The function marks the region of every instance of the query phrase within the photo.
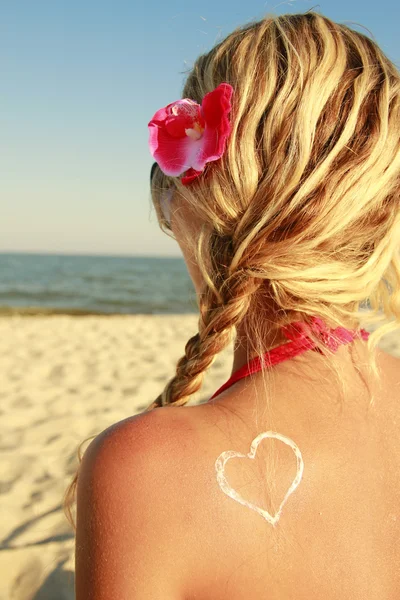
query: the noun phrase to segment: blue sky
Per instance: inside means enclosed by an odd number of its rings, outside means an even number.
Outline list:
[[[356,22],[368,28],[382,48],[396,64],[400,65],[400,43],[398,33],[400,5],[396,0],[373,2],[369,0],[320,0],[319,5],[307,0],[277,3],[249,0],[204,0],[200,3],[187,0],[152,1],[118,0],[0,0],[1,145],[0,150],[0,251],[39,251],[69,253],[171,255],[178,254],[177,245],[160,232],[150,208],[148,181],[152,159],[149,153],[147,123],[157,109],[180,97],[185,75],[198,54],[205,52],[237,26],[267,13],[303,12],[313,8],[339,22]]]

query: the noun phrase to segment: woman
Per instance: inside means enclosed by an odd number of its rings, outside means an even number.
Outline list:
[[[253,599],[394,599],[400,597],[400,451],[398,447],[400,379],[399,360],[376,348],[377,340],[400,322],[400,75],[373,40],[313,12],[304,14],[269,17],[234,31],[207,54],[198,59],[188,77],[180,100],[160,109],[149,123],[150,149],[157,162],[152,168],[152,196],[161,225],[177,239],[199,297],[199,332],[189,340],[173,378],[145,413],[119,422],[102,433],[89,445],[67,499],[69,503],[77,480],[76,599],[230,600]],[[185,406],[193,393],[199,390],[204,372],[235,333],[232,378],[205,404]],[[393,321],[369,336],[359,325],[369,301],[371,323],[382,312]]]

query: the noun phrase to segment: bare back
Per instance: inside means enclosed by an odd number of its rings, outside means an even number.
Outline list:
[[[184,410],[191,427],[196,429],[200,442],[191,449],[188,463],[191,467],[190,484],[176,494],[185,493],[188,504],[194,508],[184,523],[186,538],[191,540],[187,555],[187,582],[185,600],[239,600],[338,599],[393,600],[400,597],[400,451],[398,431],[400,424],[400,360],[378,350],[378,364],[381,370],[381,385],[375,392],[375,404],[369,408],[369,393],[359,378],[353,377],[345,399],[336,398],[329,384],[302,381],[287,368],[277,373],[267,412],[262,409],[265,404],[264,388],[238,384],[221,398],[203,405],[188,407]],[[247,454],[255,437],[265,430],[273,430],[286,436],[299,447],[304,463],[304,470],[299,485],[288,498],[275,527],[255,510],[234,500],[220,489],[214,467],[217,457],[227,450]],[[292,448],[276,439],[267,438],[259,445],[254,461],[248,458],[234,459],[225,464],[225,474],[230,485],[243,499],[273,515],[296,476],[296,458]]]

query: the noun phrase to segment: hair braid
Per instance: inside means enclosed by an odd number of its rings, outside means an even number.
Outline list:
[[[230,274],[231,254],[231,238],[220,236],[215,232],[211,234],[210,243],[211,249],[209,255],[212,277],[208,279],[209,283],[205,285],[205,292],[200,295],[199,302],[200,315],[199,320],[199,332],[189,339],[185,347],[185,354],[178,360],[175,376],[170,380],[161,394],[147,407],[146,412],[158,407],[169,405],[181,406],[187,403],[191,395],[200,389],[205,371],[210,367],[215,358],[228,344],[234,330],[240,323],[247,313],[254,294],[262,283],[262,279],[248,275],[246,269],[240,268]]]

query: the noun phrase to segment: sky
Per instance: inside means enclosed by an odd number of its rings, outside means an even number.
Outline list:
[[[306,0],[269,2],[254,0],[167,0],[144,0],[0,0],[0,252],[38,252],[92,254],[171,256],[179,254],[178,245],[159,230],[149,195],[149,171],[153,161],[148,148],[148,123],[156,110],[180,98],[185,77],[197,56],[207,51],[236,27],[271,12],[276,14],[304,12],[312,8],[336,21],[348,24],[357,23],[367,28],[387,55],[400,66],[400,39],[398,35],[400,4],[397,0],[320,0],[319,4]]]

